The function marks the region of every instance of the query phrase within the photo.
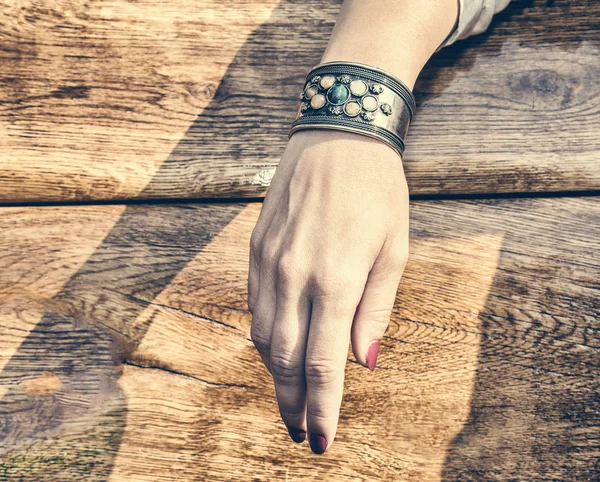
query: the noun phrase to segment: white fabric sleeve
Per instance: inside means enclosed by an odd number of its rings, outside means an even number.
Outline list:
[[[450,45],[456,41],[473,35],[481,33],[486,30],[491,22],[494,15],[505,8],[510,2],[510,0],[458,0],[459,6],[458,21],[453,30],[437,50],[439,50],[444,47]]]

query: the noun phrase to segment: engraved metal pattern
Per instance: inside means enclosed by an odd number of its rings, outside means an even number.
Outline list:
[[[382,103],[380,107],[383,113],[388,116],[391,115],[393,111],[391,106],[387,103]]]
[[[334,115],[341,115],[344,111],[343,106],[341,105],[337,105],[335,106],[330,106],[329,108],[329,112]]]
[[[375,94],[379,94],[383,92],[383,88],[380,84],[376,83],[372,83],[370,87],[370,91]]]
[[[361,111],[361,116],[364,120],[369,121],[373,121],[375,118],[375,112],[367,111],[363,111],[362,113]]]

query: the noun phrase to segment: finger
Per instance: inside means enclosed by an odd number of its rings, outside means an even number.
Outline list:
[[[274,293],[275,289],[271,274],[261,263],[260,272],[260,284],[258,297],[254,311],[251,326],[251,339],[260,355],[263,362],[271,373],[270,362],[270,353],[272,330],[274,319],[276,298]]]
[[[276,221],[272,220],[262,243],[260,251],[259,272],[259,287],[251,324],[251,339],[260,355],[263,362],[271,373],[270,362],[270,352],[272,332],[274,321],[276,305],[276,298],[274,272],[277,254],[279,249],[274,238],[270,236],[269,230],[274,228]]]
[[[383,337],[388,326],[395,301],[398,287],[405,263],[404,258],[394,257],[386,250],[385,243],[382,251],[376,260],[368,276],[364,292],[357,308],[352,325],[351,336],[353,352],[356,359],[359,363],[373,371],[376,364],[380,341]]]
[[[306,385],[304,365],[310,315],[310,302],[305,292],[291,286],[304,286],[303,277],[299,269],[291,268],[284,255],[280,260],[277,272],[276,312],[271,341],[270,362],[280,414],[292,439],[300,444],[306,437]]]
[[[306,353],[305,372],[307,387],[307,424],[310,445],[313,452],[319,454],[325,452],[335,438],[343,392],[344,372],[347,359],[351,325],[354,313],[364,286],[364,281],[359,292],[354,296],[334,290],[325,289],[323,293],[312,297],[312,307]]]

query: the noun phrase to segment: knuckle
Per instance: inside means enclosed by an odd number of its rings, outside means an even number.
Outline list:
[[[345,277],[337,274],[334,276],[328,276],[312,277],[310,284],[310,295],[312,299],[313,305],[318,305],[331,315],[336,314],[340,316],[345,316],[355,309],[361,294],[364,290],[364,286],[360,286],[352,277]]]
[[[256,298],[250,294],[249,294],[247,298],[248,311],[252,314],[254,314],[255,307],[256,303]]]
[[[303,415],[302,411],[298,410],[294,410],[293,407],[283,407],[280,403],[279,407],[279,411],[283,421],[287,424],[292,424],[296,421],[299,416]]]
[[[339,275],[325,275],[321,274],[314,279],[312,285],[312,293],[315,298],[322,298],[328,300],[339,300],[344,295],[347,284]]]
[[[384,262],[388,268],[394,272],[399,271],[404,269],[408,261],[408,255],[405,251],[398,252],[392,253],[388,255]]]
[[[288,351],[277,350],[277,351],[271,353],[271,370],[274,378],[280,382],[285,382],[297,380],[304,375],[304,369],[302,361],[299,358]]]
[[[396,256],[394,260],[394,263],[397,268],[403,268],[407,265],[408,261],[408,253],[407,251],[403,251]]]
[[[261,329],[257,325],[253,324],[251,330],[251,339],[254,345],[259,352],[268,351],[270,348],[270,336]]]
[[[276,244],[272,242],[264,242],[261,246],[260,259],[264,266],[270,268],[275,267],[275,262],[276,264],[278,251]]]
[[[250,240],[250,251],[253,257],[254,256],[257,260],[260,255],[261,243],[261,241],[262,237],[257,229],[255,228],[252,233]]]
[[[288,252],[282,255],[278,260],[276,269],[278,284],[279,288],[288,291],[298,284],[298,279],[301,272],[301,266],[296,256]]]
[[[340,371],[331,360],[311,360],[306,362],[305,367],[305,373],[306,381],[313,386],[327,386],[337,381],[341,375]]]

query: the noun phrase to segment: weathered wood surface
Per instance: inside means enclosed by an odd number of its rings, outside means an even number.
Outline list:
[[[598,480],[600,404],[599,377],[600,199],[586,197],[471,201],[424,201],[411,203],[410,256],[375,371],[371,373],[349,356],[339,430],[331,449],[322,456],[313,455],[307,444],[297,445],[290,440],[279,417],[272,381],[249,339],[251,315],[246,310],[247,244],[261,204],[105,206],[2,208],[0,216],[0,479],[29,481],[84,480],[147,481],[315,480],[362,481]]]
[[[319,0],[201,1],[101,1],[63,0],[43,3],[22,0],[0,4],[0,202],[108,199],[262,196],[286,144],[286,132],[297,110],[297,97],[304,75],[321,57],[341,3]],[[497,17],[490,31],[440,51],[424,71],[416,87],[419,108],[411,129],[404,162],[412,194],[587,190],[600,188],[600,75],[599,2],[588,0],[533,1],[515,3]]]

